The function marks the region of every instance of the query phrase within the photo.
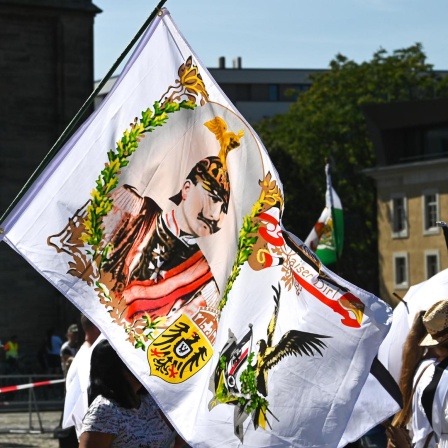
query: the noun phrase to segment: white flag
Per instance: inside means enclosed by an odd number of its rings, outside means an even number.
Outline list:
[[[149,28],[116,84],[101,106],[64,147],[3,224],[5,240],[94,322],[153,396],[184,439],[193,446],[255,446],[338,447],[380,343],[388,331],[391,310],[384,302],[330,272],[300,241],[280,227],[284,201],[281,183],[261,141],[225,96],[178,31],[165,9]]]
[[[401,371],[403,346],[417,314],[430,308],[435,303],[448,297],[448,268],[441,271],[429,279],[417,284],[411,286],[401,302],[394,308],[393,315],[393,322],[391,326],[390,331],[380,347],[378,357],[394,378],[399,381]]]

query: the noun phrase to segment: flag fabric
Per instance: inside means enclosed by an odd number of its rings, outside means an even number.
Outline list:
[[[369,430],[393,415],[401,409],[401,395],[395,378],[386,370],[380,375],[375,375],[370,371],[356,402],[342,438],[339,443],[339,448],[343,447],[349,443],[357,440]],[[342,253],[344,234],[344,224],[342,204],[338,195],[332,186],[330,166],[327,162],[325,167],[326,179],[326,205],[321,215],[306,239],[305,243],[319,258],[322,263],[326,266],[333,264],[339,259]]]
[[[372,365],[370,372],[357,400],[343,436],[339,444],[340,448],[361,438],[365,433],[396,413],[402,408],[402,400],[401,393],[397,384],[392,376],[377,358]]]
[[[156,400],[181,436],[192,446],[339,447],[356,403],[380,343],[388,332],[392,309],[374,295],[333,274],[299,239],[281,227],[284,199],[281,182],[258,136],[229,101],[177,29],[166,9],[150,25],[112,90],[88,121],[75,133],[2,224],[4,240],[93,321]],[[369,421],[365,426],[366,431],[376,422]]]
[[[325,167],[326,177],[326,204],[324,210],[305,241],[309,248],[317,254],[323,264],[327,266],[337,261],[340,257],[342,253],[344,233],[344,225],[342,205],[339,197],[332,186],[329,163]]]
[[[380,346],[378,357],[394,378],[399,381],[402,363],[402,352],[405,341],[414,321],[416,315],[421,311],[425,311],[438,301],[447,299],[448,295],[448,269],[444,269],[427,280],[411,286],[401,302],[394,308],[393,315],[393,321],[389,333]]]
[[[88,408],[88,388],[90,384],[89,380],[90,374],[90,361],[92,352],[94,348],[104,337],[100,334],[91,346],[82,344],[76,355],[71,363],[65,379],[65,392],[62,424],[62,428],[74,427],[78,438],[81,436],[82,422],[84,416]]]

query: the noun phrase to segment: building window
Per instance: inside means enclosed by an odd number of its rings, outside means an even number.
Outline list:
[[[397,194],[392,196],[391,202],[392,218],[391,216],[392,232],[392,238],[401,238],[409,236],[408,235],[407,206],[407,202],[406,198],[404,194]]]
[[[279,85],[277,84],[269,84],[268,87],[268,97],[269,101],[278,101],[279,99]]]
[[[409,288],[408,267],[408,257],[407,253],[398,253],[393,255],[394,259],[394,287],[397,289],[405,289]]]
[[[423,214],[424,234],[428,234],[439,233],[439,229],[436,224],[439,218],[438,195],[436,191],[424,191],[423,194]]]
[[[251,96],[251,85],[249,84],[237,84],[236,87],[236,100],[239,101],[249,101],[252,99]]]
[[[425,251],[425,260],[426,274],[426,278],[429,279],[440,271],[439,255],[439,251],[435,250],[433,251]]]
[[[280,84],[279,99],[280,101],[293,102],[297,101],[300,94],[306,91],[310,88],[311,84]]]
[[[448,127],[441,127],[437,128],[428,129],[425,133],[424,147],[425,155],[427,155],[427,158],[446,157],[448,153]]]

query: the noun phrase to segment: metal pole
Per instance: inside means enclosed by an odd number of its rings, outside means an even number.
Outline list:
[[[32,421],[33,408],[33,404],[37,416],[39,425],[40,433],[44,432],[40,415],[38,407],[37,402],[36,396],[34,391],[34,387],[31,387],[29,390],[28,410],[29,416],[29,432],[32,432],[34,429]],[[32,379],[30,376],[29,378],[29,382],[30,384]]]
[[[32,396],[31,394],[32,388],[30,388],[28,394],[28,408],[29,426],[29,430],[31,430],[33,429],[32,424],[32,406],[31,401],[32,403]],[[31,383],[31,377],[29,377],[28,383]]]
[[[40,433],[43,433],[44,431],[40,414],[38,407],[37,399],[35,393],[34,388],[32,388],[31,391],[32,391],[32,395],[35,408],[35,410],[38,420]]]

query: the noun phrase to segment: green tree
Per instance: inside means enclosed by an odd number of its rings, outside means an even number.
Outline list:
[[[378,292],[378,284],[376,212],[376,195],[374,181],[364,174],[363,170],[375,166],[375,156],[362,111],[362,106],[368,104],[448,96],[448,77],[440,78],[427,61],[421,45],[416,44],[408,48],[397,50],[390,54],[382,49],[375,53],[371,61],[357,63],[339,54],[330,63],[329,70],[312,76],[313,83],[309,90],[300,95],[288,113],[259,122],[256,129],[269,152],[284,185],[285,199],[285,211],[283,222],[286,228],[304,240],[322,211],[326,186],[324,169],[325,159],[331,162],[333,185],[341,199],[345,214],[345,240],[342,258],[333,269],[345,278],[370,291]]]

